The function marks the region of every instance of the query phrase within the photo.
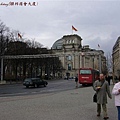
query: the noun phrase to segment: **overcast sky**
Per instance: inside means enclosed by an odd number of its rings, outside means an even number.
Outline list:
[[[72,24],[78,31],[74,31],[73,33],[78,35],[82,37],[82,45],[89,45],[91,49],[92,48],[94,49],[98,49],[98,44],[100,45],[100,49],[101,49],[106,53],[104,54],[110,53],[112,52],[112,48],[120,34],[120,0],[37,0],[39,1],[31,0],[13,0],[11,1],[14,2],[21,2],[31,3],[35,2],[36,6],[28,6],[30,5],[22,6],[8,6],[2,5],[3,3],[8,4],[11,0],[0,0],[0,18],[8,28],[15,30],[19,30],[25,36],[22,38],[34,39],[42,44],[46,47],[51,48],[54,42],[59,39],[63,37],[64,35],[68,35],[72,34]]]

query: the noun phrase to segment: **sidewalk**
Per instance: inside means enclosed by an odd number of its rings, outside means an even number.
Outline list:
[[[6,81],[8,82],[4,81],[0,81],[0,85],[7,85],[18,84],[22,84],[24,82],[20,81]]]
[[[92,101],[92,97],[94,93],[93,88],[91,87],[82,87],[84,88],[80,88],[64,92],[65,93],[61,93],[58,95],[53,96],[58,99],[54,100],[55,104],[59,103],[55,101],[61,100],[60,101],[61,107],[59,105],[59,113],[57,113],[59,117],[61,117],[62,118],[56,120],[103,120],[103,116],[102,113],[100,117],[98,117],[96,116],[97,112],[96,111],[96,103],[93,103]],[[109,120],[117,120],[117,110],[115,106],[114,105],[114,96],[112,100],[108,98],[108,104],[107,104]],[[111,85],[111,90],[113,86],[114,85]]]

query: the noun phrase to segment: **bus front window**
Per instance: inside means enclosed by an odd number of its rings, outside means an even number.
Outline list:
[[[80,74],[91,74],[91,70],[80,70]]]

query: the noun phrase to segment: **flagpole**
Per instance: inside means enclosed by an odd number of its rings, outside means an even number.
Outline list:
[[[100,49],[100,45],[98,43],[98,51]]]
[[[101,58],[100,45],[98,44],[99,57],[99,71],[101,74],[102,70],[101,59]]]
[[[72,36],[73,34],[73,27],[72,29]]]
[[[99,46],[98,49],[99,51]]]
[[[72,30],[72,36],[73,34],[73,28]]]

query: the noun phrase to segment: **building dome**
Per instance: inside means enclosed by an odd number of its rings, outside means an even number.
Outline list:
[[[53,44],[52,49],[62,49],[63,41],[63,39],[60,39],[58,40]]]
[[[75,34],[71,34],[73,35],[65,35],[60,39],[59,39],[55,42],[51,48],[52,49],[62,49],[63,45],[68,46],[70,46],[74,44],[75,45],[76,45],[78,46],[76,47],[81,46],[81,42],[82,38],[79,36]]]

